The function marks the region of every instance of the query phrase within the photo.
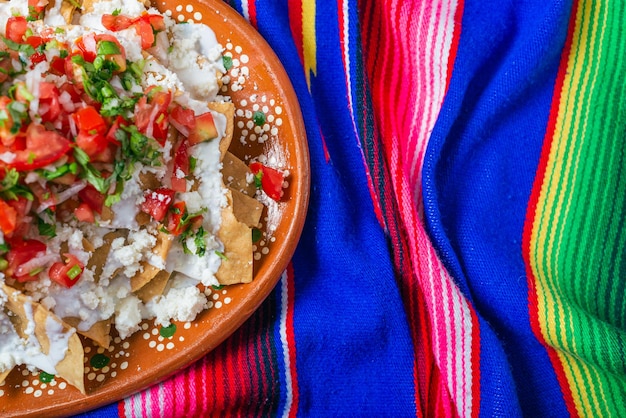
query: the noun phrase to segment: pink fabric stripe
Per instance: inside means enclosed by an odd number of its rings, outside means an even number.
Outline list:
[[[402,217],[409,241],[413,272],[424,294],[425,301],[431,314],[432,338],[435,361],[443,374],[450,394],[454,398],[457,414],[462,416],[471,415],[474,375],[465,371],[471,371],[472,328],[474,323],[471,309],[444,268],[427,236],[421,216],[422,199],[421,192],[421,173],[425,149],[445,96],[450,52],[453,42],[455,15],[458,5],[457,1],[411,2],[388,1],[383,7],[387,14],[382,31],[379,62],[383,63],[375,79],[386,81],[374,83],[372,91],[377,114],[383,116],[377,121],[386,141],[385,147],[391,167],[403,167],[405,170],[394,170],[391,179]],[[390,44],[395,39],[400,40],[400,44]],[[416,266],[430,266],[426,270]]]

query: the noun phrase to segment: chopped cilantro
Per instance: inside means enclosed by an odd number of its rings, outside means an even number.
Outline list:
[[[263,173],[261,170],[254,175],[254,180],[255,186],[257,189],[261,189],[262,187],[262,181]]]
[[[90,162],[90,158],[83,150],[78,147],[74,147],[74,156],[77,163],[81,166],[82,170],[80,174],[80,177],[92,185],[101,193],[106,194],[109,187],[109,183],[102,175]]]
[[[206,244],[204,239],[206,234],[206,233],[201,225],[197,231],[194,238],[194,243],[196,247],[196,253],[199,257],[203,257],[205,255],[206,251]]]
[[[51,237],[51,238],[56,236],[56,226],[54,223],[50,224],[45,222],[41,217],[37,217],[37,223],[39,234],[43,236]]]
[[[228,259],[224,253],[220,251],[216,250],[213,252],[220,258],[225,261],[229,260]]]
[[[97,55],[101,56],[102,55],[111,55],[120,54],[121,52],[118,46],[115,42],[109,41],[100,41],[97,45]]]
[[[233,64],[232,57],[224,55],[222,58],[223,64],[227,72],[231,67],[232,69]]]
[[[266,122],[266,118],[265,114],[261,111],[258,111],[258,110],[253,113],[252,118],[255,125],[259,126],[263,126]]]

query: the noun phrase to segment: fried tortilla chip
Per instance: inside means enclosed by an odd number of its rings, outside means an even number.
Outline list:
[[[50,0],[46,8],[48,11],[55,8],[57,1],[61,1],[60,9],[60,13],[63,18],[68,25],[72,23],[74,12],[77,10],[76,3],[64,0]]]
[[[89,330],[85,331],[76,330],[79,334],[93,341],[100,346],[106,349],[109,348],[111,341],[110,331],[111,331],[112,319],[107,319],[95,323]],[[78,326],[81,321],[79,318],[72,317],[62,318],[67,324],[75,328]]]
[[[5,307],[15,315],[17,324],[16,329],[20,335],[25,335],[25,331],[32,326],[31,321],[31,317],[35,325],[34,330],[34,334],[41,347],[41,351],[47,355],[50,351],[51,345],[47,331],[49,319],[61,324],[64,333],[72,332],[68,342],[68,348],[63,359],[56,366],[56,374],[72,385],[85,394],[84,381],[84,351],[79,337],[69,325],[62,321],[53,314],[38,303],[33,302],[31,299],[20,292],[8,286],[3,284],[2,289],[8,296]]]
[[[233,212],[237,220],[252,228],[258,227],[264,206],[257,200],[245,194],[231,188],[230,189],[232,196],[233,208]]]
[[[169,280],[171,276],[171,273],[165,270],[161,270],[154,276],[152,280],[136,292],[136,296],[143,302],[146,303],[155,297],[163,294]]]
[[[88,268],[94,268],[94,276],[97,280],[101,275],[108,256],[109,254],[112,242],[114,240],[121,237],[125,238],[128,232],[124,230],[114,230],[104,235],[103,240],[103,244],[99,247],[94,250],[91,256],[87,265]]]
[[[234,104],[230,102],[209,102],[208,105],[209,109],[218,112],[222,114],[226,117],[227,123],[225,131],[225,134],[221,140],[219,147],[221,155],[220,161],[223,159],[229,147],[232,140],[234,129],[234,113],[235,111]]]
[[[150,282],[162,269],[154,266],[146,261],[142,261],[141,264],[142,268],[130,279],[132,292],[136,292]],[[157,256],[161,258],[164,264],[173,241],[172,236],[166,232],[158,231],[157,236],[156,244],[152,252]]]
[[[245,163],[230,152],[226,152],[222,161],[222,177],[225,185],[233,189],[253,197],[255,195],[256,189],[254,182],[247,182],[248,174],[252,174],[249,168]]]
[[[229,203],[222,211],[222,223],[217,235],[218,239],[224,244],[224,258],[215,276],[221,285],[252,282],[253,272],[251,229],[244,223],[238,221],[233,213],[232,206],[232,195],[229,189],[227,192],[227,198]]]

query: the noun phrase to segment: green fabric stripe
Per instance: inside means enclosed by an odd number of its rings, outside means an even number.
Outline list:
[[[545,248],[544,259],[535,259],[537,279],[544,283],[546,295],[538,295],[540,303],[546,304],[546,317],[540,319],[550,335],[554,334],[556,338],[546,340],[562,353],[564,369],[569,378],[573,397],[590,408],[579,413],[592,416],[626,415],[626,362],[624,358],[626,311],[626,265],[625,261],[626,235],[624,229],[626,214],[626,171],[624,153],[626,142],[626,64],[625,60],[626,44],[622,31],[626,16],[624,2],[604,4],[587,0],[579,5],[582,16],[576,30],[581,31],[580,42],[572,46],[574,68],[584,68],[580,79],[568,78],[563,88],[564,96],[559,105],[562,111],[575,116],[570,131],[567,126],[557,126],[553,140],[553,150],[563,143],[567,147],[557,158],[564,163],[559,171],[556,161],[548,161],[545,179],[546,190],[540,199],[537,212],[538,230],[535,236],[535,254],[540,257],[539,247]],[[541,240],[540,232],[545,233],[545,241]],[[552,323],[547,320],[551,316],[557,319]]]

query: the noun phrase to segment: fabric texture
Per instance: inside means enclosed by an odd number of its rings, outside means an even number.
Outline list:
[[[625,1],[603,1],[389,0],[255,0],[227,2],[263,34],[282,61],[297,92],[306,125],[311,161],[311,200],[302,240],[280,283],[256,313],[220,347],[170,379],[119,402],[83,415],[91,417],[188,416],[505,416],[626,416],[626,214],[625,105],[626,75]]]

